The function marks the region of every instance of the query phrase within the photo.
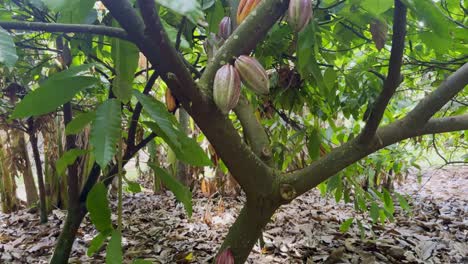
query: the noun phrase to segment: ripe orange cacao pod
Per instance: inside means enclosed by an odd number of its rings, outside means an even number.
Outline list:
[[[165,96],[166,106],[168,111],[170,112],[174,112],[177,108],[177,103],[176,99],[172,94],[169,88],[167,88],[166,91]]]
[[[288,20],[289,24],[293,27],[296,32],[298,32],[302,31],[309,22],[311,19],[313,14],[312,11],[312,1],[310,0],[290,0],[289,4],[288,13]]]
[[[217,72],[215,76],[213,88],[213,97],[214,101],[220,110],[225,114],[226,114],[237,105],[239,99],[240,93],[240,78],[236,68],[228,64],[221,67]]]
[[[235,63],[235,67],[239,73],[242,81],[246,86],[248,88],[258,94],[269,94],[269,79],[265,70],[261,64],[255,59],[249,56],[241,55],[236,59]]]
[[[237,14],[237,24],[239,25],[247,16],[258,4],[261,0],[241,0],[239,3]]]
[[[225,40],[231,35],[232,31],[232,27],[231,18],[227,16],[226,16],[220,21],[219,26],[218,34],[221,38]]]
[[[216,264],[234,264],[234,257],[230,249],[226,249],[217,256],[216,260]]]

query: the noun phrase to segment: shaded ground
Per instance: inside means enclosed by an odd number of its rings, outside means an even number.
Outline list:
[[[342,234],[339,230],[340,223],[351,217],[362,220],[365,216],[355,214],[352,205],[336,204],[333,199],[321,198],[316,190],[310,192],[297,199],[291,204],[282,208],[275,214],[264,235],[266,246],[262,251],[257,245],[249,258],[250,263],[468,263],[468,167],[424,171],[421,186],[412,175],[405,185],[397,188],[399,192],[412,195],[413,212],[411,216],[403,215],[397,207],[396,222],[370,228],[366,226],[366,239],[362,240],[358,226],[353,226],[348,233]],[[143,258],[158,263],[186,263],[190,260],[194,263],[205,263],[210,261],[238,212],[242,198],[194,198],[194,214],[190,220],[186,219],[182,206],[178,205],[171,194],[155,195],[148,193],[140,193],[135,195],[126,195],[124,202],[124,238],[125,256],[129,263],[135,258]],[[24,210],[12,215],[0,215],[0,263],[47,263],[64,217],[64,212],[57,210],[49,217],[49,223],[45,225],[38,225],[39,217]],[[104,263],[104,250],[90,258],[84,254],[95,232],[87,220],[79,230],[78,238],[75,243],[71,263]]]

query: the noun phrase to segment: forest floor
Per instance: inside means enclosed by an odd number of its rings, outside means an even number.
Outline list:
[[[399,193],[411,195],[412,214],[405,214],[398,205],[394,222],[383,225],[369,225],[368,216],[354,212],[353,204],[335,203],[334,197],[322,198],[317,190],[312,190],[278,211],[264,233],[265,246],[262,250],[256,245],[247,263],[440,263],[468,263],[468,167],[446,167],[442,169],[427,169],[423,171],[421,185],[414,175],[410,175],[404,185],[395,187]],[[137,258],[149,260],[155,263],[209,263],[239,211],[243,197],[233,198],[216,196],[210,199],[197,194],[193,201],[193,216],[188,220],[182,207],[169,192],[157,196],[148,191],[142,193],[125,195],[123,241],[126,260],[130,263]],[[54,209],[47,224],[39,225],[38,215],[29,213],[26,209],[9,215],[0,214],[0,263],[47,263],[65,216],[65,212]],[[75,242],[70,263],[104,263],[104,249],[91,257],[86,256],[86,250],[96,232],[88,218],[82,224]],[[340,223],[352,217],[363,220],[366,238],[361,239],[360,229],[355,224],[345,234],[339,231]]]

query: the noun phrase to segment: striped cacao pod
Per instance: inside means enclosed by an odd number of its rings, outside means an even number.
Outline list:
[[[230,17],[227,17],[227,16],[223,18],[219,24],[219,27],[218,34],[221,38],[225,40],[231,35],[232,31],[232,26]]]
[[[239,3],[237,14],[237,24],[239,25],[247,16],[258,4],[261,0],[241,0]]]
[[[231,65],[223,65],[217,72],[215,76],[213,88],[213,98],[215,103],[222,112],[226,114],[237,105],[239,99],[240,93],[240,78],[238,73],[236,69]]]
[[[245,85],[245,86],[253,91],[258,94],[269,94],[269,79],[265,70],[261,64],[255,59],[249,56],[241,55],[236,59],[235,63],[235,67],[239,73],[242,81]]]
[[[288,21],[295,31],[298,32],[302,31],[311,19],[313,14],[312,9],[312,0],[290,0],[289,4],[288,13]]]

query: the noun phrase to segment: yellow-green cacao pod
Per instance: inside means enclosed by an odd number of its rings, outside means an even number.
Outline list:
[[[236,69],[231,65],[223,65],[217,72],[215,76],[213,88],[213,98],[215,103],[222,112],[226,114],[237,105],[239,99],[240,93],[240,78],[238,73]]]
[[[269,79],[265,70],[261,64],[255,59],[249,56],[241,55],[236,59],[235,63],[235,67],[239,73],[242,81],[246,87],[258,94],[269,94]]]

